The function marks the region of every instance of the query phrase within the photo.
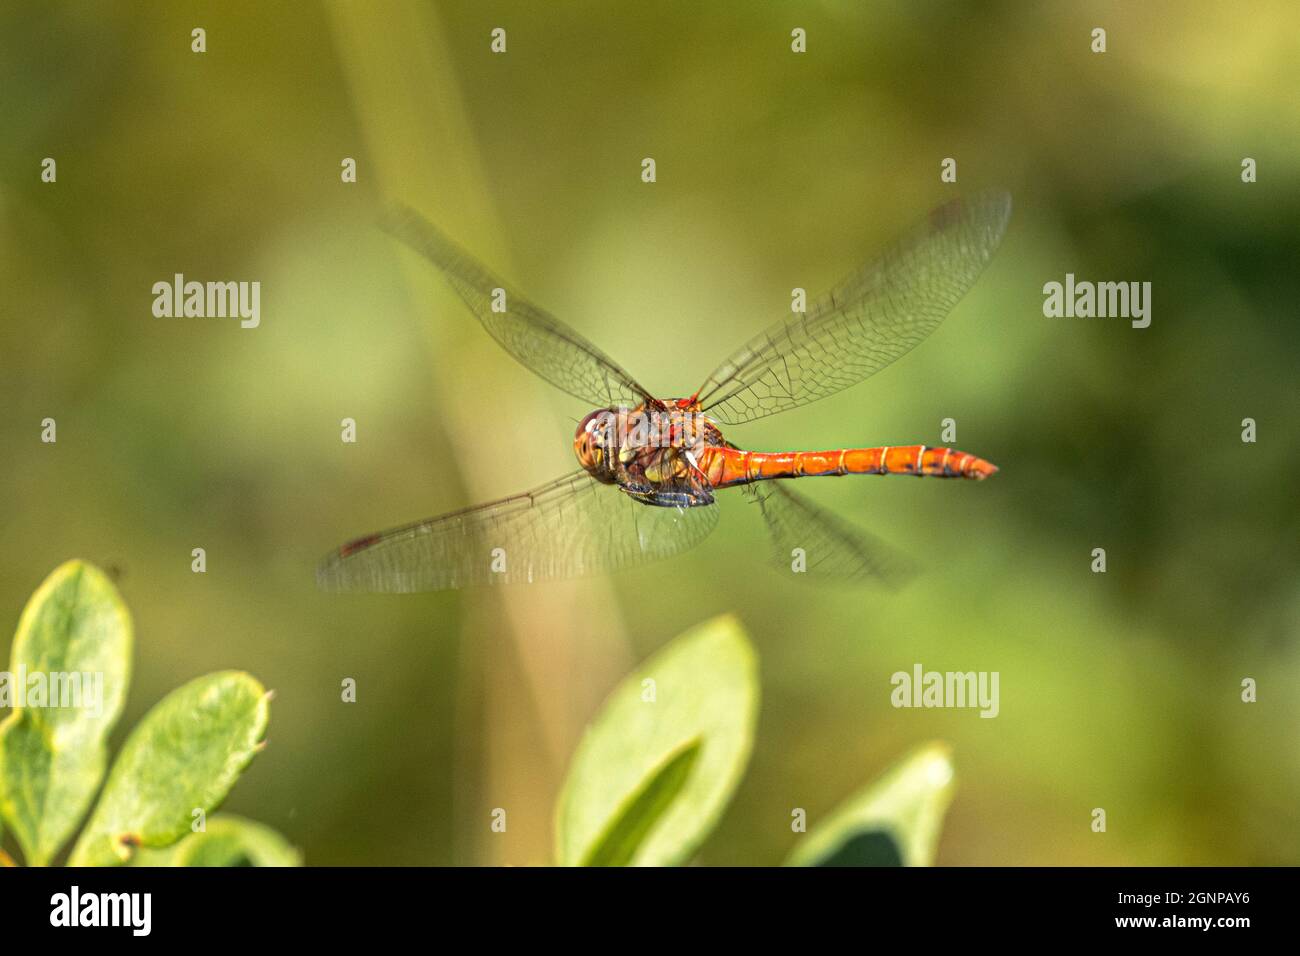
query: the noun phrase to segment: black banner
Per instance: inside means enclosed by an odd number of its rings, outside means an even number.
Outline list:
[[[903,933],[927,944],[948,939],[982,941],[1105,937],[1149,942],[1201,938],[1228,945],[1262,929],[1280,930],[1294,875],[1290,870],[1230,869],[750,869],[689,868],[672,870],[447,869],[14,869],[0,870],[6,943],[37,937],[179,942],[241,940],[337,943],[343,939],[400,940],[416,933],[484,932],[494,943],[516,931],[540,945],[565,938],[650,939],[678,924],[704,924],[722,940],[769,934],[777,922],[821,938],[826,927],[850,928],[859,939]]]

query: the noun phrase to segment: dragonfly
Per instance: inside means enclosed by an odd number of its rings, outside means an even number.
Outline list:
[[[573,445],[580,469],[529,491],[358,538],[329,554],[317,569],[317,586],[326,591],[413,592],[560,579],[610,572],[677,555],[702,541],[718,523],[718,492],[741,488],[764,518],[775,558],[789,570],[799,562],[810,577],[899,586],[916,570],[909,559],[873,536],[790,488],[791,480],[815,476],[904,475],[983,480],[998,470],[992,463],[967,452],[919,444],[772,453],[742,449],[723,436],[722,427],[742,425],[814,402],[861,382],[905,355],[935,330],[979,278],[1003,237],[1012,210],[1009,194],[992,191],[942,204],[878,256],[828,292],[767,328],[732,354],[687,398],[660,399],[584,336],[507,285],[418,213],[398,205],[384,214],[382,224],[389,233],[432,263],[490,334],[509,354],[551,384],[594,408],[578,424]]]

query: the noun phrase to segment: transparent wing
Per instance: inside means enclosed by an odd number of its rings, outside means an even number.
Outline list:
[[[954,200],[933,210],[928,218],[877,260],[858,271],[800,315],[794,315],[761,333],[732,356],[710,376],[698,394],[703,408],[723,424],[743,423],[815,401],[860,382],[895,361],[929,335],[974,283],[998,247],[1010,215],[1011,199],[1005,192],[990,192],[965,200]]]
[[[459,588],[472,585],[525,582],[574,577],[619,569],[674,555],[695,545],[712,531],[718,519],[716,505],[681,509],[649,506],[635,501],[614,486],[603,484],[579,471],[531,491],[352,541],[327,557],[317,570],[317,586],[326,591],[410,592]]]
[[[795,548],[803,549],[806,562],[806,575],[813,580],[847,583],[876,582],[892,589],[898,589],[915,575],[916,569],[913,563],[890,546],[817,506],[789,487],[785,481],[773,480],[743,486],[746,494],[760,507],[773,544],[773,558],[779,568],[791,571]]]
[[[433,263],[501,346],[525,366],[556,387],[596,407],[635,406],[649,395],[630,375],[585,338],[502,282],[423,217],[405,206],[393,206],[380,221],[385,230]],[[495,289],[503,289],[505,312],[492,311]]]

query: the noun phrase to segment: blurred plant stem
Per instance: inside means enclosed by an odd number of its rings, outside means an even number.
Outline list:
[[[455,862],[522,863],[546,856],[551,796],[558,790],[563,763],[601,692],[631,662],[620,615],[610,584],[600,580],[533,589],[503,589],[496,593],[508,619],[517,667],[502,660],[482,638],[494,632],[489,612],[467,600],[462,623],[456,741],[486,743],[486,754],[469,753],[458,744],[453,833],[474,835],[472,844],[454,846]],[[328,8],[336,44],[366,144],[358,182],[378,183],[376,205],[397,197],[430,216],[502,275],[512,275],[503,226],[494,206],[470,121],[435,10],[402,1],[363,5],[331,4]],[[446,322],[423,321],[441,423],[458,453],[455,464],[469,503],[531,486],[577,467],[566,447],[547,448],[550,431],[531,428],[529,418],[493,401],[511,361],[448,291],[435,308],[456,310]],[[427,315],[430,305],[422,290],[432,286],[427,268],[393,248],[413,286],[411,316]],[[510,859],[502,859],[502,841],[490,840],[489,809],[506,807],[511,815]],[[503,468],[502,448],[519,449],[531,472]],[[535,728],[510,718],[519,712],[520,682],[535,715]],[[454,368],[477,369],[473,391],[452,387]],[[530,388],[543,415],[546,409],[546,386],[539,381]],[[545,632],[531,625],[538,620],[550,623]],[[483,722],[482,734],[469,732],[478,720]],[[477,786],[468,786],[469,774],[479,777]],[[586,688],[591,700],[571,691]]]

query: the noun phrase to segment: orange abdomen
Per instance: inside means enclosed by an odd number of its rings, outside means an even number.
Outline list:
[[[715,489],[769,479],[858,474],[900,474],[981,480],[997,471],[996,466],[971,454],[952,449],[913,445],[812,452],[765,453],[715,446],[705,448],[698,463]]]

